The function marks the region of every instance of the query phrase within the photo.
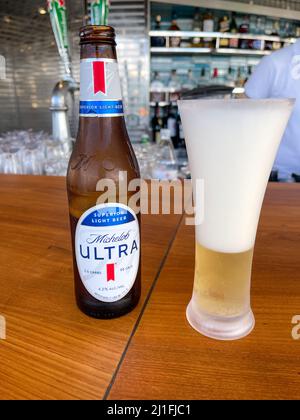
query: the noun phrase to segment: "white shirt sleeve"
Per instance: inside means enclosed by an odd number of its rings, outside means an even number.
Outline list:
[[[268,98],[272,97],[272,89],[274,84],[275,76],[275,68],[273,60],[271,56],[268,56],[261,60],[261,61],[248,81],[245,86],[245,92],[248,97],[254,99],[261,99]]]

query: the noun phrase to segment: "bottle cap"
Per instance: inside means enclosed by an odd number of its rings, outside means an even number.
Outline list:
[[[97,43],[102,43],[116,45],[115,38],[115,31],[113,27],[104,25],[96,26],[98,25],[88,25],[80,29],[80,44]]]

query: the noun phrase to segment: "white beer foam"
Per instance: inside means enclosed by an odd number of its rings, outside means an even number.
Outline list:
[[[294,105],[294,100],[285,99],[277,100],[263,100],[193,100],[179,101],[179,107],[185,133],[190,166],[193,180],[203,179],[205,188],[204,203],[196,202],[197,209],[204,204],[204,221],[200,226],[196,226],[196,236],[199,243],[207,248],[220,252],[236,253],[247,251],[254,246],[261,208],[268,180],[279,145]]]

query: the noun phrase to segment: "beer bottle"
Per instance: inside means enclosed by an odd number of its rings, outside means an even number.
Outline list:
[[[115,318],[130,312],[138,303],[141,291],[140,252],[140,215],[126,204],[134,193],[122,193],[119,180],[119,173],[127,174],[127,183],[134,179],[140,178],[139,167],[127,133],[124,117],[116,52],[115,33],[113,28],[108,26],[86,26],[80,31],[81,47],[80,117],[78,135],[68,168],[67,182],[73,251],[76,299],[79,307],[85,314],[97,318]],[[106,179],[113,181],[117,194],[108,198],[103,203],[99,197],[102,193],[97,190],[99,181]]]

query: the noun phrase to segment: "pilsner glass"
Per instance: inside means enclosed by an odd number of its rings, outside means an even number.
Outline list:
[[[294,100],[290,99],[265,100],[235,99],[233,100],[187,100],[179,101],[179,107],[186,139],[193,185],[196,212],[203,214],[203,222],[196,226],[196,264],[193,297],[187,309],[187,318],[192,327],[202,334],[212,338],[223,340],[232,340],[241,338],[249,334],[254,327],[255,322],[250,303],[250,289],[253,252],[260,213],[268,180],[279,145],[294,105]],[[202,180],[204,187],[203,201],[198,200],[196,194],[196,180]]]

